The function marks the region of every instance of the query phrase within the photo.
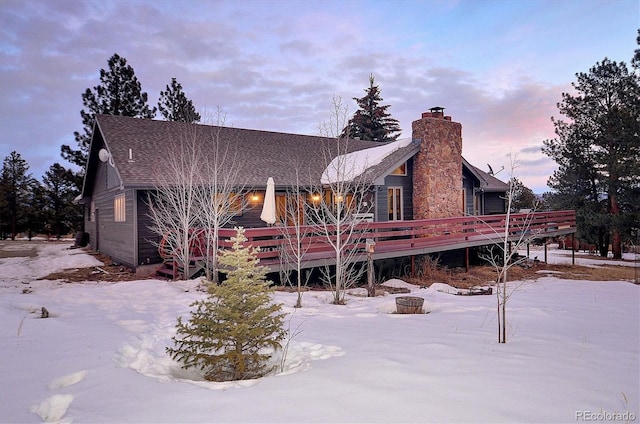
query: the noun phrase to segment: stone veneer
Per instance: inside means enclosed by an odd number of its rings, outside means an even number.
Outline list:
[[[441,218],[459,216],[463,214],[462,203],[462,124],[451,121],[451,117],[445,115],[441,112],[427,112],[422,114],[422,118],[412,123],[412,140],[421,140],[421,147],[414,160],[413,189],[413,219]]]

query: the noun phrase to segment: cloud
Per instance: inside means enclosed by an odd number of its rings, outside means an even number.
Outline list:
[[[113,53],[120,53],[134,69],[152,107],[171,78],[175,76],[198,108],[212,110],[220,106],[226,111],[228,124],[240,127],[317,135],[318,124],[328,119],[333,95],[341,96],[352,113],[357,109],[353,97],[362,97],[372,73],[392,116],[399,120],[405,137],[411,135],[411,122],[432,106],[446,106],[446,112],[463,125],[463,155],[474,164],[490,163],[497,169],[506,163],[510,151],[523,156],[524,183],[543,184],[554,166],[539,151],[543,140],[554,136],[551,120],[561,93],[569,88],[574,72],[585,70],[601,57],[603,48],[633,51],[637,22],[627,16],[624,2],[591,6],[565,28],[546,24],[562,21],[579,4],[571,1],[555,4],[552,11],[543,4],[514,5],[507,2],[478,6],[471,2],[378,2],[374,8],[363,2],[176,2],[154,1],[127,2],[93,1],[55,2],[5,0],[0,11],[0,135],[0,157],[20,148],[36,176],[55,161],[61,162],[60,144],[75,145],[72,132],[80,129],[81,92],[98,84],[99,73]],[[594,51],[557,40],[574,40]],[[619,42],[624,32],[629,32],[629,41]],[[612,18],[601,22],[597,18],[605,15]],[[593,22],[601,29],[593,35]]]

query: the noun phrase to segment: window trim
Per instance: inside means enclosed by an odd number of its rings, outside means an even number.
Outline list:
[[[390,173],[390,175],[399,176],[407,176],[407,170],[408,166],[406,160],[404,163],[400,165]]]
[[[114,222],[126,222],[126,198],[124,193],[114,195]]]
[[[404,221],[404,209],[403,198],[404,196],[403,191],[403,187],[399,186],[388,186],[387,189],[387,216],[389,221]],[[393,205],[393,218],[390,213],[392,210],[388,207]],[[396,206],[399,206],[399,210],[400,211],[396,210]],[[396,198],[396,194],[399,194],[398,198]]]

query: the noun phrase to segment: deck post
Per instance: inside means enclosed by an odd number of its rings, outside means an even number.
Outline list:
[[[547,240],[548,239],[544,238],[544,262],[547,263],[548,263],[547,254]]]
[[[366,245],[367,255],[367,261],[368,265],[367,269],[368,291],[368,297],[375,297],[374,277],[373,254],[375,250],[375,242],[371,239],[367,239]]]
[[[573,233],[571,234],[572,252],[572,265],[575,265],[575,233]]]
[[[529,260],[530,256],[530,243],[527,243],[526,247],[527,249],[527,253],[526,255]]]
[[[465,272],[469,272],[469,247],[466,247],[465,250]]]
[[[412,276],[415,276],[415,255],[411,255],[410,257],[411,261],[410,265],[411,273]]]

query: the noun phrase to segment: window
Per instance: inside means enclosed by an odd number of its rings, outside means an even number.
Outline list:
[[[125,194],[117,194],[114,199],[114,218],[115,222],[124,222],[126,221]]]
[[[389,187],[388,190],[388,220],[391,221],[403,220],[402,190],[402,187]]]
[[[471,211],[467,210],[467,201],[466,190],[464,187],[461,189],[462,199],[462,213],[465,215],[470,214],[470,212]]]
[[[225,215],[228,213],[235,216],[240,216],[242,213],[244,200],[243,195],[234,192],[230,192],[226,194],[226,196],[222,193],[216,193],[212,195],[212,203],[213,207],[217,209],[218,213]]]
[[[277,221],[288,226],[300,225],[304,225],[305,221],[305,196],[303,195],[289,194],[277,193],[275,198],[276,202],[276,211]]]
[[[95,201],[92,200],[90,204],[89,219],[90,222],[95,222],[95,209],[96,211],[95,205]]]
[[[407,175],[407,166],[406,162],[405,162],[393,171],[392,171],[390,175],[394,175],[405,176]]]

